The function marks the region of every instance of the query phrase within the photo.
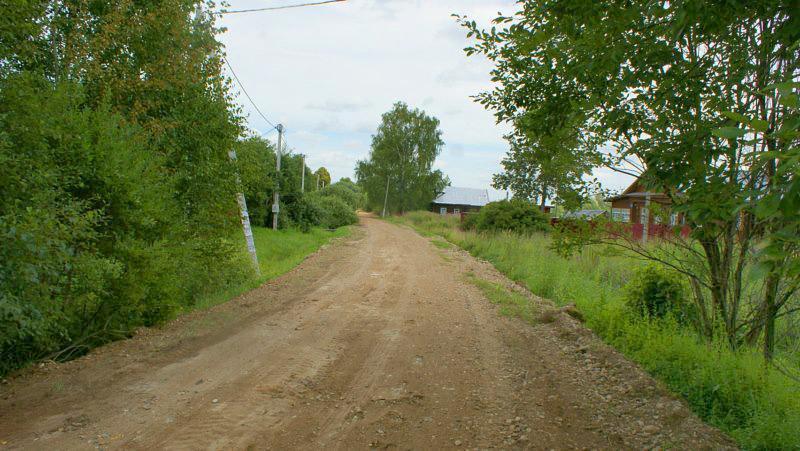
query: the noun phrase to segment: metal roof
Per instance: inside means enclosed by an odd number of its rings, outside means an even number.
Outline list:
[[[444,192],[432,202],[438,204],[455,205],[484,206],[490,202],[488,192],[488,190],[484,189],[463,188],[450,186],[445,188]]]

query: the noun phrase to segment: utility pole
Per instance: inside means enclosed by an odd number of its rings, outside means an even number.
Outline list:
[[[319,190],[319,181],[320,181],[319,177],[319,173],[317,171],[316,178],[316,190]]]
[[[277,232],[278,228],[279,200],[280,200],[279,187],[279,183],[281,171],[282,138],[284,129],[282,124],[278,124],[276,128],[278,132],[278,142],[276,154],[276,169],[275,188],[273,198],[272,210],[273,216],[273,230]]]
[[[260,277],[260,270],[250,222],[245,198],[242,192],[238,191],[236,196],[240,212],[240,216],[248,250],[252,260],[256,274],[256,275]],[[230,150],[228,154],[231,161],[235,162],[237,158],[235,150]],[[237,187],[241,186],[241,181],[237,170],[236,172],[236,181]]]
[[[304,191],[305,168],[305,155],[302,155],[301,174],[301,193],[305,192]]]
[[[387,203],[388,199],[389,181],[389,177],[387,174],[387,179],[386,186],[384,204],[382,213],[382,217],[385,217],[386,215]]]

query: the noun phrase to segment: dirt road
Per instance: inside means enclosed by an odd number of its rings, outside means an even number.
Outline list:
[[[457,250],[439,249],[411,230],[365,217],[353,237],[328,246],[288,274],[225,305],[181,318],[161,329],[146,331],[127,341],[115,343],[67,364],[46,366],[0,387],[0,448],[57,449],[123,448],[140,449],[361,449],[374,448],[435,449],[478,448],[532,449],[673,447],[686,449],[727,448],[732,443],[717,431],[701,423],[688,409],[565,313],[534,326],[501,315],[465,277],[467,273],[520,290],[488,266]],[[548,303],[532,298],[543,312],[552,308]]]

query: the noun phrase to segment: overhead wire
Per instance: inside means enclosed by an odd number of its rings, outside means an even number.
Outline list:
[[[258,8],[235,10],[224,10],[213,13],[219,15],[233,14],[242,13],[257,12],[278,10],[311,6],[315,6],[334,3],[343,2],[347,0],[324,0],[326,1],[311,2],[296,4],[271,7]]]
[[[249,94],[228,60],[223,56],[223,60],[231,72],[238,85],[249,101],[261,118],[269,124],[272,128],[263,134],[269,133],[278,127],[264,115],[258,107],[257,105]]]

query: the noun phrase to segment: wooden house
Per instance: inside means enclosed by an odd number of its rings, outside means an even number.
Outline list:
[[[671,211],[672,202],[669,196],[661,192],[650,191],[644,188],[639,178],[620,194],[606,199],[611,204],[611,216],[613,221],[632,224],[631,230],[634,236],[638,238],[649,236],[663,236],[669,234],[676,227],[681,227],[680,233],[684,236],[688,235],[689,229],[685,225],[685,219],[683,215]]]
[[[446,187],[443,193],[436,198],[431,204],[431,211],[438,213],[442,215],[449,214],[454,214],[459,215],[463,213],[474,212],[478,211],[489,202],[488,190],[484,189],[479,189],[452,187]]]

